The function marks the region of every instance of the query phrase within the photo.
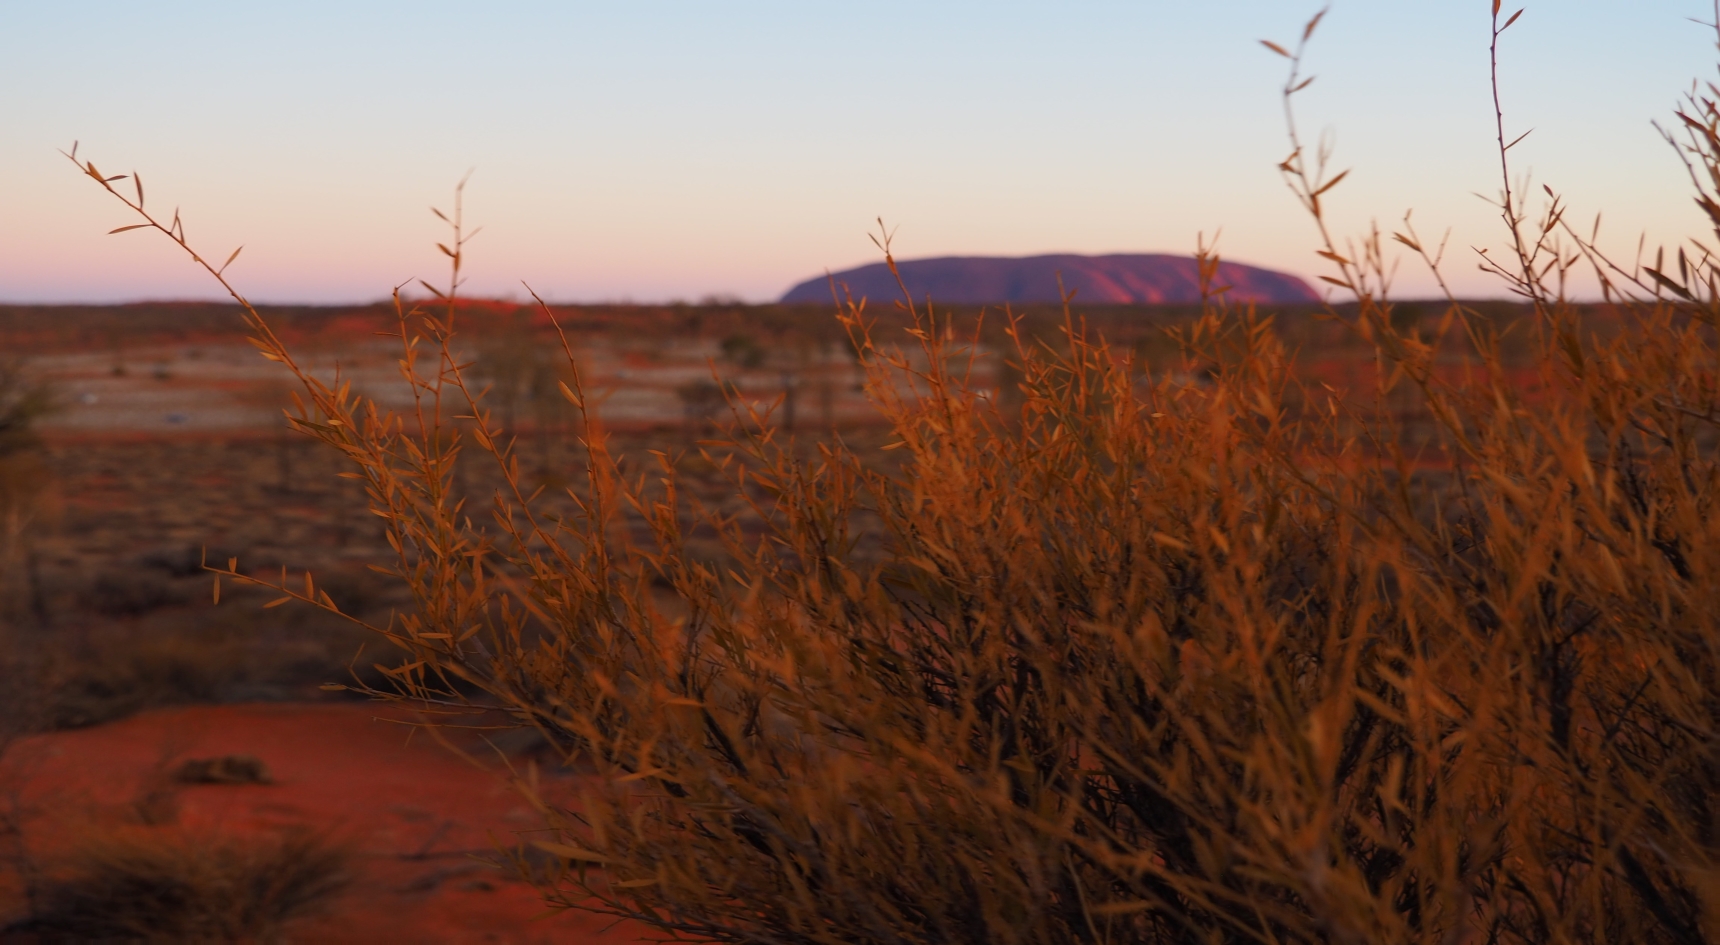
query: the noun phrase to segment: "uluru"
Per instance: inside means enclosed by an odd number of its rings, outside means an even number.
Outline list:
[[[903,281],[916,300],[929,296],[936,302],[974,304],[1058,302],[1058,275],[1080,302],[1107,304],[1174,304],[1200,301],[1197,261],[1192,257],[1167,254],[1115,254],[1105,255],[1052,254],[1024,257],[941,257],[897,262]],[[1231,300],[1270,303],[1316,302],[1320,297],[1301,277],[1238,263],[1220,262],[1217,284],[1228,287]],[[881,300],[899,297],[901,290],[884,263],[875,263],[804,281],[790,288],[780,300],[784,303],[829,302],[831,278],[854,297]]]

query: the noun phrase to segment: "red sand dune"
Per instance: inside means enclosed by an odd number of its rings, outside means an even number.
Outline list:
[[[388,706],[349,704],[259,704],[191,707],[154,711],[99,727],[34,736],[11,747],[0,770],[6,781],[22,784],[22,801],[34,814],[26,831],[33,848],[51,855],[53,847],[105,823],[123,823],[143,789],[173,760],[239,754],[255,756],[266,764],[275,783],[187,785],[178,790],[176,823],[162,828],[240,836],[301,825],[332,831],[357,843],[356,881],[322,913],[287,925],[282,942],[327,944],[392,942],[455,945],[476,943],[633,943],[641,940],[640,929],[575,911],[547,915],[533,888],[475,860],[538,825],[539,817],[498,772],[481,770],[430,738],[377,718],[392,711]],[[574,779],[544,777],[545,795],[568,794]]]

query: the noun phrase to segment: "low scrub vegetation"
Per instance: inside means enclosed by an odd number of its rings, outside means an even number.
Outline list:
[[[241,840],[207,837],[159,828],[140,828],[129,832],[110,830],[91,837],[61,863],[47,865],[29,892],[31,914],[6,931],[31,935],[34,942],[230,943],[274,940],[284,924],[320,909],[349,882],[349,850],[325,837],[303,832]]]
[[[697,458],[729,472],[741,511],[706,509],[677,488],[678,455],[615,456],[573,372],[560,391],[582,413],[584,454],[573,514],[548,516],[523,482],[510,440],[453,353],[464,229],[451,213],[453,276],[434,307],[398,302],[401,350],[420,408],[395,415],[307,372],[253,312],[258,347],[305,382],[295,425],[347,457],[388,530],[413,605],[378,632],[406,654],[375,691],[464,725],[467,711],[502,711],[596,775],[577,810],[545,809],[530,868],[552,902],[609,912],[693,940],[741,942],[1702,942],[1719,938],[1720,615],[1718,268],[1698,243],[1651,268],[1615,267],[1552,201],[1534,217],[1504,167],[1507,250],[1488,263],[1535,313],[1517,340],[1459,300],[1409,315],[1385,298],[1385,239],[1342,245],[1328,236],[1321,199],[1338,180],[1291,132],[1293,151],[1281,168],[1321,232],[1320,252],[1355,305],[1330,311],[1376,355],[1365,388],[1342,391],[1300,378],[1270,321],[1209,283],[1201,314],[1174,337],[1174,362],[1147,369],[1067,316],[1060,345],[1017,344],[1005,396],[967,383],[965,326],[909,302],[910,351],[873,336],[864,301],[842,306],[876,404],[895,432],[884,463],[831,441],[794,443],[771,414],[733,406],[729,434]],[[1720,93],[1709,87],[1680,114],[1680,147],[1700,190],[1720,175]],[[497,462],[511,485],[480,504],[452,488],[461,451]],[[1560,289],[1581,265],[1598,276],[1608,305],[1584,319]],[[183,247],[183,229],[152,217],[122,182],[84,163],[86,172]],[[309,575],[278,583],[279,595],[337,610]],[[723,537],[722,561],[685,552],[694,532]],[[1394,239],[1438,270],[1439,258],[1406,223]],[[1301,89],[1299,45],[1289,56],[1288,100]],[[1720,232],[1720,203],[1705,189],[1701,199]]]

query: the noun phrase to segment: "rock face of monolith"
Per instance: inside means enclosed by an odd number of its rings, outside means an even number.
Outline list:
[[[935,302],[975,304],[1057,302],[1059,274],[1066,289],[1075,291],[1077,301],[1093,304],[1171,304],[1197,302],[1201,295],[1195,258],[1166,254],[1118,254],[1097,256],[1055,254],[1026,257],[944,257],[897,262],[904,283],[917,300],[930,296]],[[1218,284],[1229,286],[1231,300],[1270,303],[1318,302],[1320,296],[1298,276],[1243,264],[1223,262],[1218,269]],[[830,277],[857,299],[865,297],[878,301],[900,297],[900,290],[884,263],[872,264],[797,283],[780,299],[784,303],[830,302]]]

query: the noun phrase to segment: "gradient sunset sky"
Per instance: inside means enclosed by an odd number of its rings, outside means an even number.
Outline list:
[[[898,256],[1192,251],[1198,234],[1221,230],[1226,258],[1317,276],[1314,235],[1274,168],[1287,152],[1278,94],[1286,64],[1257,41],[1291,42],[1318,5],[1273,0],[986,2],[383,2],[299,0],[293,3],[5,3],[0,20],[0,302],[55,302],[217,297],[217,290],[158,235],[105,233],[133,220],[56,153],[74,141],[107,173],[142,172],[152,207],[182,209],[193,241],[213,258],[247,245],[229,275],[258,302],[345,302],[377,299],[408,278],[441,276],[434,217],[468,167],[467,219],[486,228],[470,248],[471,292],[506,297],[525,280],[555,301],[698,299],[713,293],[767,301],[804,277],[878,260],[867,236],[878,216],[897,229]],[[1330,202],[1341,231],[1393,225],[1409,207],[1426,236],[1452,228],[1449,276],[1464,295],[1500,295],[1496,282],[1476,272],[1471,247],[1502,244],[1496,213],[1474,195],[1499,189],[1487,75],[1489,0],[1339,0],[1314,39],[1307,68],[1319,78],[1299,100],[1306,133],[1333,132],[1338,165],[1356,169]],[[1582,220],[1604,209],[1603,239],[1629,256],[1645,231],[1651,245],[1706,233],[1680,165],[1649,123],[1666,119],[1693,78],[1713,78],[1715,58],[1711,0],[1544,0],[1505,34],[1502,77],[1509,133],[1536,129],[1512,154],[1520,169],[1564,192]],[[1406,260],[1399,295],[1428,295],[1430,281]]]

